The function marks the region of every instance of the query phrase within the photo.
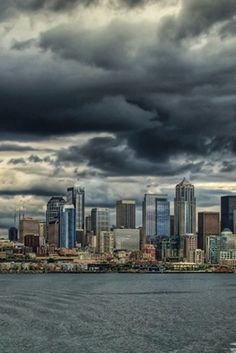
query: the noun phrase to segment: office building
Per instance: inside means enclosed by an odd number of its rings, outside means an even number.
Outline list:
[[[206,237],[210,235],[219,235],[220,229],[220,225],[219,212],[199,212],[198,215],[198,248],[203,250],[206,251]]]
[[[24,237],[24,246],[28,248],[31,248],[29,249],[36,253],[37,251],[37,249],[40,245],[40,239],[39,235],[33,234],[26,234]]]
[[[119,229],[117,228],[113,230],[114,234],[115,244],[115,249],[118,250],[137,251],[141,250],[140,249],[140,229]]]
[[[24,243],[24,236],[30,234],[39,235],[39,221],[29,217],[27,218],[20,219],[19,224],[19,241],[23,243]]]
[[[226,229],[223,230],[220,235],[221,235],[221,236],[226,238],[226,250],[235,250],[236,248],[236,234],[232,234],[234,233],[230,231],[232,230],[226,228]]]
[[[170,215],[170,235],[173,236],[175,235],[174,228],[174,215]]]
[[[148,242],[156,242],[160,236],[170,236],[170,205],[166,195],[158,194],[145,194],[143,204],[143,232],[144,236]]]
[[[109,209],[105,208],[93,208],[91,211],[91,232],[92,230],[93,234],[98,235],[100,234],[100,231],[109,231],[110,229],[110,216]]]
[[[112,254],[114,249],[114,236],[113,232],[109,231],[100,231],[99,235],[97,235],[97,249],[98,253],[103,254],[103,253],[110,254],[108,253]]]
[[[74,205],[63,205],[60,210],[59,217],[59,242],[60,248],[68,248],[72,249],[75,248],[76,244],[76,236],[75,219],[76,213],[75,215],[75,210]]]
[[[51,197],[47,204],[46,217],[46,241],[48,241],[48,232],[49,222],[54,220],[54,219],[59,217],[60,209],[66,202],[64,198],[60,196],[53,196],[55,197]]]
[[[48,229],[48,244],[56,247],[57,249],[59,246],[59,220],[60,219],[56,218],[55,219],[49,222]]]
[[[116,227],[119,228],[134,229],[136,226],[136,204],[134,200],[118,200],[116,204]]]
[[[16,242],[18,239],[18,229],[15,227],[10,227],[8,231],[8,239],[11,241]]]
[[[225,229],[226,228],[231,229],[229,230],[234,231],[234,211],[236,208],[236,195],[231,195],[233,196],[222,196],[221,199],[221,230]]]
[[[195,234],[186,234],[180,236],[180,260],[183,260],[187,262],[194,262],[194,253],[197,248],[197,235]]]
[[[194,193],[194,186],[188,181],[184,178],[176,187],[176,194],[174,202],[175,224],[175,235],[195,234],[196,232],[196,201]]]
[[[74,205],[76,216],[76,232],[80,233],[80,234],[85,231],[85,189],[77,185],[74,186],[67,189],[67,203],[70,204]]]
[[[221,235],[219,236],[215,235],[211,235],[206,238],[206,261],[211,264],[218,264],[220,260],[220,252],[223,251],[227,251],[227,238]]]

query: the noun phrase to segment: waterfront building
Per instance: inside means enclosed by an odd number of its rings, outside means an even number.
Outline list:
[[[157,254],[157,259],[161,261],[168,262],[177,262],[179,258],[179,237],[175,236],[170,236],[172,237],[162,237],[158,240],[157,245],[157,250],[156,248]]]
[[[91,211],[91,230],[95,235],[99,235],[101,231],[110,231],[110,213],[109,209],[105,208],[93,208]]]
[[[175,235],[195,234],[196,232],[196,199],[194,193],[194,186],[188,181],[184,178],[180,183],[176,185],[176,193],[174,202],[175,224]]]
[[[136,226],[136,202],[133,200],[118,200],[116,204],[116,226],[117,228],[121,228],[134,229]]]
[[[16,242],[18,239],[18,229],[15,227],[10,227],[8,231],[8,239],[11,241]]]
[[[61,206],[61,207],[59,215],[59,242],[60,248],[67,248],[71,249],[75,248],[76,244],[76,237],[75,216],[75,210],[74,205],[66,205],[68,204]]]
[[[211,235],[207,237],[206,246],[206,261],[211,264],[219,264],[220,258],[220,252],[223,251],[227,251],[227,238],[223,236],[213,235]]]
[[[51,197],[47,204],[46,217],[46,241],[48,241],[48,234],[49,222],[54,220],[54,219],[59,217],[60,209],[66,202],[64,198],[60,196],[54,196],[52,197]]]
[[[197,248],[197,235],[195,234],[186,234],[180,236],[180,250],[179,257],[180,255],[180,260],[183,260],[187,262],[194,262],[193,255],[194,257],[194,253]]]
[[[113,230],[114,234],[115,242],[115,249],[117,250],[121,250],[121,249],[129,251],[139,251],[140,249],[140,229],[119,229],[117,228]]]
[[[220,225],[219,212],[199,212],[198,215],[198,248],[203,250],[206,251],[206,237],[210,235],[219,235],[220,229]]]
[[[76,236],[78,237],[81,236],[81,233],[84,233],[85,229],[85,189],[77,185],[73,186],[75,187],[71,187],[67,189],[67,203],[70,204],[74,205],[76,216],[76,233],[80,233]]]
[[[23,243],[24,243],[24,238],[26,234],[30,234],[39,235],[39,221],[32,218],[27,217],[19,220],[19,241]]]
[[[145,194],[143,204],[143,232],[144,236],[148,242],[155,243],[159,237],[164,236],[170,236],[170,205],[168,200],[167,195],[161,194]]]
[[[26,234],[24,237],[24,246],[31,249],[32,251],[36,253],[37,252],[37,248],[39,248],[40,244],[40,239],[39,234],[35,235],[37,234]]]
[[[221,230],[228,228],[232,231],[234,231],[234,211],[236,208],[236,195],[233,195],[229,196],[222,196],[221,199]]]
[[[234,233],[229,229],[228,228],[224,229],[221,233],[221,237],[222,236],[226,238],[227,246],[226,244],[227,250],[231,250],[236,249],[236,234],[232,234]]]

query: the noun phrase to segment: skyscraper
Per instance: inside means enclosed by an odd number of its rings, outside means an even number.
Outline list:
[[[53,196],[55,197],[51,197],[47,204],[46,217],[46,239],[48,242],[48,232],[49,222],[54,220],[54,219],[59,217],[60,208],[64,205],[66,201],[65,201],[63,197],[59,196]]]
[[[100,231],[109,231],[110,229],[110,220],[109,209],[105,208],[93,208],[91,211],[91,230],[92,230],[94,234],[99,235]]]
[[[19,241],[23,243],[24,243],[24,239],[26,235],[39,235],[39,221],[32,218],[27,217],[19,220]]]
[[[85,219],[85,192],[84,188],[83,188],[78,185],[73,186],[75,187],[71,187],[67,189],[67,203],[69,204],[73,204],[75,209],[76,217],[76,232],[84,232],[85,228],[85,223],[84,225]]]
[[[232,231],[234,231],[234,211],[236,208],[236,195],[231,195],[233,196],[222,196],[221,199],[221,230],[228,228]]]
[[[219,212],[199,212],[198,215],[198,248],[202,249],[202,250],[206,251],[206,237],[210,235],[219,235],[220,229]]]
[[[170,236],[170,205],[166,195],[156,194],[145,194],[143,204],[143,233],[145,238],[149,241],[154,242],[161,236]]]
[[[188,181],[184,178],[176,187],[176,194],[174,202],[175,224],[175,235],[180,235],[178,236],[189,234],[196,234],[196,199],[194,195],[194,186]]]
[[[136,204],[134,200],[118,200],[116,204],[116,227],[119,228],[134,229],[136,225]]]
[[[75,219],[75,210],[74,205],[64,205],[60,207],[59,220],[59,238],[60,248],[74,248],[76,244],[76,240]]]

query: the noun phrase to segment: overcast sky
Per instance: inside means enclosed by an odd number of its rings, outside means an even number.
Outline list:
[[[135,198],[140,205],[144,192],[166,192],[173,201],[175,185],[185,176],[195,185],[198,209],[219,209],[220,195],[235,193],[236,149],[235,129],[236,125],[236,0],[230,0],[99,0],[0,0],[0,7],[0,185],[0,227],[3,231],[13,223],[14,210],[24,203],[27,216],[44,217],[46,203],[51,195],[64,194],[67,187],[79,180],[86,189],[87,207],[98,206],[112,207],[118,198]]]

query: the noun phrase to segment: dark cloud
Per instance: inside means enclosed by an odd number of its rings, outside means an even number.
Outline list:
[[[24,158],[13,158],[9,160],[8,163],[9,164],[17,165],[18,164],[26,164],[26,162]]]
[[[0,152],[21,152],[34,151],[35,149],[29,146],[25,145],[10,144],[4,143],[5,144],[0,144]]]
[[[65,11],[69,11],[73,10],[78,7],[78,11],[82,7],[90,7],[105,6],[117,9],[125,7],[131,9],[137,7],[141,7],[147,5],[151,3],[160,2],[164,4],[164,0],[107,0],[56,0],[1,0],[0,5],[0,19],[5,20],[16,16],[20,13],[31,13],[36,14],[40,12],[54,12],[59,13]],[[165,0],[165,2],[171,3],[174,0]]]
[[[85,179],[126,176],[156,176],[170,178],[188,173],[196,179],[221,178],[220,173],[230,178],[235,169],[236,140],[234,131],[236,127],[235,78],[236,73],[235,60],[236,53],[234,23],[236,1],[185,0],[176,4],[181,5],[176,13],[167,15],[158,20],[139,20],[134,16],[134,21],[117,16],[102,26],[84,25],[74,20],[57,21],[57,13],[73,9],[77,6],[104,6],[101,1],[10,1],[0,3],[1,17],[13,15],[20,12],[29,13],[34,25],[34,14],[54,12],[55,22],[38,35],[32,29],[32,38],[22,39],[17,35],[1,57],[0,68],[0,133],[3,140],[43,140],[46,147],[48,137],[85,133],[107,133],[102,137],[90,138],[82,145],[80,139],[69,148],[59,150],[55,163],[53,156],[42,157],[35,152],[28,157],[11,158],[8,163],[13,165],[22,164],[25,169],[29,163],[48,163],[55,166],[53,178],[67,165],[73,169],[73,176]],[[129,15],[138,6],[144,6],[148,1],[112,1],[109,6],[129,8]],[[23,146],[19,147],[8,144],[9,151],[32,151]],[[38,188],[35,192],[49,195],[52,191]],[[174,1],[162,1],[160,6],[166,6]],[[7,144],[0,146],[0,151],[5,151]],[[18,189],[19,193],[28,191]]]
[[[23,189],[16,189],[12,188],[8,189],[1,189],[0,192],[0,196],[19,196],[17,195],[24,196],[31,196],[48,197],[60,195],[65,193],[64,192],[63,189],[58,187],[59,186],[55,186],[51,188],[46,186],[44,188],[43,186],[37,187],[30,187]]]
[[[91,173],[98,176],[102,173],[107,176],[120,176],[151,175],[162,176],[181,175],[186,172],[199,173],[204,166],[204,161],[183,163],[176,164],[174,161],[162,162],[148,161],[147,159],[137,158],[136,153],[127,146],[125,142],[111,137],[99,137],[91,139],[85,144],[81,146],[71,146],[70,148],[59,151],[57,158],[56,164],[63,164],[67,163],[72,164],[86,163],[88,167],[92,168],[91,172],[82,171],[81,173],[76,169],[76,176],[84,177]]]

